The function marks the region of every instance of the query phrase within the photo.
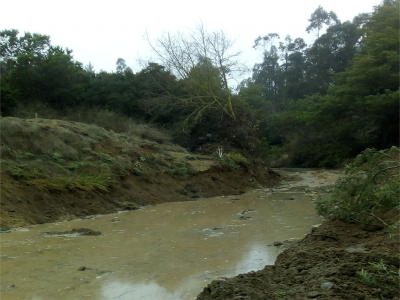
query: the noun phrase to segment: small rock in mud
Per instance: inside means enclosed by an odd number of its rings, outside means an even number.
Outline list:
[[[7,287],[6,289],[0,290],[0,292],[3,292],[12,290],[16,288],[15,284],[12,284],[8,286]]]
[[[312,291],[311,293],[310,291],[307,295],[308,298],[312,298],[312,299],[317,297],[321,295],[322,294],[316,291]]]
[[[240,216],[239,219],[242,220],[250,220],[253,218],[246,216]]]
[[[351,253],[366,253],[369,251],[362,245],[357,245],[353,247],[347,247],[345,250],[346,252]]]
[[[279,241],[275,241],[277,242],[274,242],[274,246],[279,246],[283,245],[283,243]]]
[[[361,223],[361,228],[362,228],[366,231],[371,232],[375,232],[384,229],[384,225],[376,222],[367,222],[371,220],[367,220],[366,223],[362,224]]]
[[[43,234],[46,236],[70,236],[68,235],[77,236],[99,236],[103,234],[99,231],[95,231],[87,228],[80,228],[78,229],[72,229],[71,231],[57,232],[58,231],[52,232],[44,232]]]
[[[289,197],[284,199],[282,200],[295,200],[295,198],[293,197]]]
[[[96,272],[97,278],[101,278],[113,273],[115,272],[113,271],[98,271]]]
[[[189,214],[193,215],[194,214],[198,214],[205,213],[205,211],[189,211],[191,212],[186,212],[182,215],[188,215]]]
[[[84,266],[81,267],[77,270],[80,271],[91,270],[91,269]]]
[[[242,210],[242,211],[238,213],[238,215],[242,215],[246,213],[256,211],[253,209],[249,209],[247,210]]]
[[[321,288],[324,289],[328,290],[332,288],[333,287],[333,283],[331,282],[325,282],[321,284]]]

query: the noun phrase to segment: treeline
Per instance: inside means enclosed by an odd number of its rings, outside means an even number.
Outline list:
[[[115,72],[94,72],[91,64],[84,66],[73,59],[71,50],[51,45],[49,36],[26,33],[21,37],[16,29],[0,31],[1,77],[1,112],[3,116],[17,115],[29,106],[42,105],[61,114],[73,110],[103,109],[116,112],[130,118],[155,123],[171,130],[182,145],[196,151],[206,151],[206,144],[221,144],[274,161],[276,165],[335,167],[367,148],[383,149],[398,144],[399,130],[399,0],[385,0],[369,14],[360,14],[351,21],[341,22],[334,12],[326,12],[321,6],[312,14],[306,31],[316,33],[317,37],[314,43],[308,46],[301,38],[292,39],[289,35],[282,39],[275,32],[255,39],[254,49],[263,53],[263,61],[254,66],[251,77],[241,82],[237,90],[232,89],[232,80],[241,77],[246,68],[240,62],[238,53],[231,53],[232,43],[222,32],[207,32],[202,24],[189,35],[169,34],[148,42],[158,56],[157,62],[148,63],[140,72],[134,73],[122,58],[118,59]]]
[[[279,153],[289,153],[290,164],[308,166],[335,166],[341,163],[344,158],[353,157],[366,148],[384,149],[399,143],[399,1],[384,1],[370,14],[361,14],[355,17],[352,22],[340,22],[333,12],[326,12],[320,6],[311,16],[309,30],[321,30],[323,23],[330,26],[310,47],[306,47],[302,39],[291,40],[289,36],[282,42],[276,43],[277,35],[272,33],[256,40],[255,48],[263,47],[264,55],[263,62],[255,66],[252,78],[246,83],[247,91],[261,89],[271,108],[271,114],[261,122],[264,141]]]

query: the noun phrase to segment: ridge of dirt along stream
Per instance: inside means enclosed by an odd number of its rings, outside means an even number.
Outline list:
[[[83,219],[31,226],[29,229],[20,228],[1,236],[1,279],[0,296],[2,300],[21,299],[38,300],[61,299],[193,299],[204,289],[197,299],[285,299],[277,297],[276,290],[291,296],[291,288],[300,298],[292,296],[286,299],[307,299],[310,287],[298,278],[298,273],[289,275],[294,267],[303,277],[310,268],[308,261],[336,259],[323,254],[324,239],[330,242],[329,238],[319,238],[319,235],[333,236],[335,240],[340,232],[319,234],[322,226],[316,229],[323,219],[316,215],[314,201],[318,195],[325,197],[339,175],[339,171],[327,171],[292,169],[277,170],[283,179],[280,185],[272,189],[257,189],[238,195],[206,198],[188,202],[174,202],[142,207],[138,210],[93,216]],[[299,247],[288,247],[300,240],[302,245],[310,248],[301,255],[293,250]],[[350,253],[354,255],[373,251],[368,243]],[[312,236],[319,244],[314,248],[309,233],[314,227]],[[282,267],[283,273],[273,274],[283,264],[289,264],[289,268]],[[294,257],[293,262],[302,261],[300,265],[290,266],[289,260]],[[323,300],[328,290],[315,296]],[[324,277],[320,273],[317,279],[310,280],[314,286],[314,281]],[[297,287],[298,282],[304,286],[304,291]],[[338,227],[344,234],[349,235],[345,229]],[[278,256],[277,266],[272,266]]]

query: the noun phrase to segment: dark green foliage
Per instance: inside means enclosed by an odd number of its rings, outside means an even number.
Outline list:
[[[271,50],[265,52],[264,64],[253,75],[254,80],[264,86],[264,103],[273,102],[274,113],[260,123],[259,140],[266,139],[270,145],[283,147],[282,155],[288,155],[287,164],[291,165],[313,167],[335,167],[369,147],[380,149],[388,148],[399,144],[399,1],[387,1],[376,8],[372,14],[361,14],[351,22],[342,23],[337,21],[302,54],[303,72],[299,72],[296,80],[288,81],[290,70],[285,59],[279,64],[279,49],[271,45]],[[295,94],[292,89],[297,80],[297,86],[304,86],[304,92]],[[265,64],[275,57],[273,70]],[[281,48],[281,57],[289,58]],[[266,42],[272,40],[267,35]],[[256,45],[261,44],[258,38]]]
[[[348,164],[345,169],[345,176],[338,180],[333,194],[330,199],[320,200],[317,203],[317,210],[319,214],[335,219],[340,219],[351,222],[358,222],[367,223],[375,219],[380,221],[387,225],[380,217],[386,212],[400,206],[399,199],[400,192],[399,175],[400,166],[399,159],[400,150],[396,147],[392,147],[391,149],[378,151],[374,149],[367,149],[357,156],[352,163]]]
[[[319,33],[322,28],[324,24],[329,25],[334,22],[338,22],[338,20],[337,15],[333,12],[328,12],[324,10],[321,6],[317,6],[319,7],[311,14],[311,18],[308,20],[310,24],[306,29],[306,30],[309,34],[311,31],[316,29],[318,33],[318,39],[319,37]]]
[[[94,72],[91,63],[83,69],[81,63],[74,61],[71,50],[51,45],[49,36],[27,33],[20,35],[16,29],[0,31],[1,115],[34,118],[36,113],[45,118],[58,118],[91,123],[119,132],[131,130],[131,118],[155,123],[173,132],[175,141],[195,151],[207,149],[208,144],[229,145],[251,155],[279,161],[278,165],[317,167],[337,167],[367,148],[386,149],[399,143],[399,0],[386,0],[370,13],[359,14],[350,22],[341,22],[334,13],[319,7],[311,16],[307,32],[318,31],[318,37],[313,44],[307,46],[302,38],[280,37],[275,32],[255,39],[254,48],[262,51],[264,60],[254,66],[252,77],[242,81],[237,95],[228,85],[228,78],[241,69],[236,53],[226,56],[232,43],[221,31],[208,35],[201,25],[195,32],[206,38],[204,46],[211,47],[222,46],[220,54],[223,59],[197,48],[201,39],[193,40],[189,48],[182,35],[170,35],[176,40],[170,45],[178,56],[164,60],[164,66],[153,62],[137,73],[133,72],[122,58],[118,58],[115,72]],[[325,26],[327,31],[320,36],[319,31]],[[159,136],[155,138],[162,143],[165,139]],[[186,63],[178,60],[186,56]]]
[[[358,278],[360,282],[364,284],[372,287],[376,287],[376,296],[382,299],[392,299],[395,294],[395,290],[399,287],[400,279],[400,270],[391,264],[387,264],[382,258],[379,262],[370,262],[368,266],[364,270],[364,268],[357,272]]]
[[[31,102],[42,102],[58,109],[62,109],[68,106],[76,105],[83,95],[85,79],[80,63],[74,62],[71,54],[72,50],[51,46],[49,37],[38,34],[25,33],[24,37],[18,37],[18,30],[4,30],[0,32],[2,59],[0,63],[2,75],[1,80],[1,88],[2,98],[1,109],[3,115],[11,114],[13,109],[19,105],[24,105]]]

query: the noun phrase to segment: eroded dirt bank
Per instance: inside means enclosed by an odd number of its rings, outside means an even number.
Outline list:
[[[236,152],[224,153],[223,160],[216,155],[196,155],[173,143],[164,133],[145,126],[136,126],[127,132],[117,133],[93,125],[59,120],[37,119],[0,118],[1,151],[1,211],[0,223],[2,230],[32,224],[45,223],[119,211],[136,209],[143,205],[192,200],[200,198],[224,195],[240,194],[250,189],[274,186],[279,180],[278,176],[261,163],[257,163]]]
[[[108,193],[85,191],[50,191],[44,192],[17,180],[6,174],[1,175],[1,227],[5,229],[33,224],[38,224],[52,222],[62,219],[66,220],[91,215],[111,213],[123,210],[132,210],[144,205],[160,204],[166,202],[191,201],[201,198],[225,195],[240,194],[250,189],[273,186],[278,182],[279,178],[274,172],[262,166],[240,167],[235,169],[213,162],[207,169],[185,178],[171,176],[164,174],[156,176],[148,175],[136,176],[132,175],[122,178],[112,191]]]
[[[213,281],[198,295],[197,300],[226,299],[244,299],[248,300],[263,299],[347,299],[399,299],[398,277],[399,263],[399,236],[396,231],[390,238],[386,231],[378,227],[365,227],[355,224],[348,224],[338,221],[326,221],[319,227],[314,229],[301,241],[292,243],[291,247],[280,254],[274,266],[267,266],[262,270],[239,275],[230,279]],[[393,224],[399,220],[399,210],[387,214],[383,219],[389,224]],[[364,278],[359,274],[363,270],[367,272]],[[311,185],[322,183],[317,181]],[[290,182],[286,185],[291,186]]]

